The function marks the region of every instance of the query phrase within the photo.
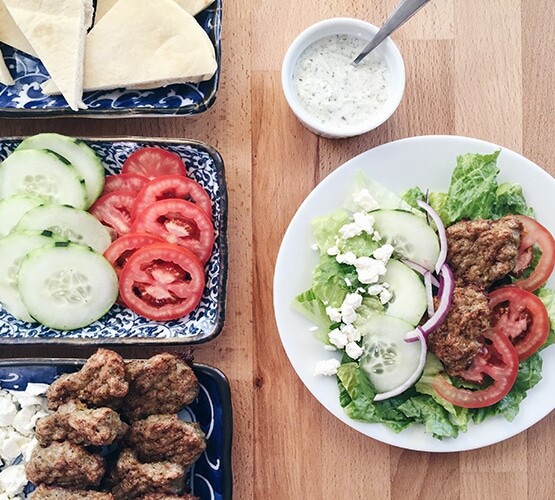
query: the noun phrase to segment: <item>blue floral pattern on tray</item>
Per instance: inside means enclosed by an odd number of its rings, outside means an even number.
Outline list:
[[[0,307],[0,340],[5,343],[51,342],[68,344],[101,343],[111,344],[126,343],[201,343],[217,336],[224,324],[227,271],[227,195],[223,162],[218,152],[209,146],[193,141],[146,139],[84,140],[95,150],[102,160],[107,175],[118,173],[126,158],[135,151],[146,146],[158,146],[180,155],[185,162],[188,176],[197,181],[208,192],[213,204],[213,219],[215,231],[215,243],[211,257],[206,266],[206,285],[199,306],[186,317],[166,322],[157,322],[143,318],[129,309],[116,304],[104,317],[86,327],[68,332],[63,332],[39,325],[27,323],[16,319]],[[0,161],[4,160],[19,144],[20,139],[9,138],[0,140]]]
[[[195,365],[194,369],[199,381],[200,389],[198,398],[179,414],[184,421],[198,422],[207,438],[207,447],[204,453],[188,472],[188,481],[192,494],[197,496],[202,500],[230,500],[232,487],[231,466],[232,412],[229,385],[224,375],[216,369],[203,365]],[[28,383],[51,383],[62,374],[77,371],[82,365],[82,361],[59,360],[39,361],[22,360],[20,361],[0,361],[0,388],[12,390],[24,390]],[[33,488],[27,487],[27,494]]]
[[[44,66],[37,58],[28,55],[0,42],[0,47],[7,65],[16,83],[12,86],[0,85],[0,116],[21,118],[41,116],[48,117],[64,115],[91,115],[105,117],[144,115],[190,115],[205,111],[214,103],[219,83],[219,69],[221,62],[221,34],[222,0],[217,0],[195,17],[207,33],[215,47],[218,69],[213,78],[207,81],[194,84],[176,84],[149,90],[139,90],[119,89],[84,93],[84,101],[88,109],[75,112],[71,110],[62,96],[45,96],[40,89],[41,84],[50,78]]]

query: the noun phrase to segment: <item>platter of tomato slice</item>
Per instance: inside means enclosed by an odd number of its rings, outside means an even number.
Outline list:
[[[103,193],[89,210],[111,232],[112,240],[104,255],[114,268],[119,280],[119,302],[100,320],[84,328],[65,332],[24,324],[0,313],[0,339],[7,343],[49,342],[69,344],[100,343],[200,343],[214,338],[222,329],[225,317],[225,301],[227,274],[227,196],[223,160],[214,148],[195,140],[130,139],[84,139],[101,159],[105,169],[106,179]],[[0,139],[0,159],[8,156],[21,141],[17,138]]]

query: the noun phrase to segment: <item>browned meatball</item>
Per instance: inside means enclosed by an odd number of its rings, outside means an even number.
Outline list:
[[[110,493],[84,490],[66,489],[60,487],[41,485],[33,491],[32,500],[114,500],[114,496]]]
[[[135,450],[139,458],[144,462],[161,461],[169,461],[177,463],[187,468],[196,461],[206,448],[205,435],[197,424],[187,423],[179,419],[177,415],[153,415],[143,420],[136,421],[131,427],[127,439],[129,443]]]
[[[41,446],[46,446],[55,441],[63,441],[67,440],[77,444],[100,446],[109,445],[124,435],[128,426],[121,421],[119,414],[109,408],[89,409],[82,403],[78,401],[71,401],[61,405],[55,413],[40,419],[36,422],[35,434]]]
[[[496,281],[505,277],[515,268],[523,229],[522,224],[515,216],[507,216],[495,221],[487,220],[461,221],[447,228],[448,251],[447,260],[459,285],[474,285],[480,288],[487,288]]]
[[[199,388],[197,379],[192,369],[177,357],[168,353],[163,353],[146,360],[135,360],[126,364],[126,376],[129,383],[129,391],[124,399],[122,413],[131,420],[136,420],[150,415],[176,413],[196,398]]]
[[[441,326],[427,337],[428,345],[431,350],[442,362],[446,370],[450,375],[455,376],[467,369],[482,345],[478,338],[490,329],[490,313],[487,296],[482,291],[475,287],[455,287],[451,307],[446,319]]]
[[[139,498],[148,493],[154,493],[177,494],[183,489],[185,480],[186,471],[181,465],[170,462],[165,462],[143,463],[139,461],[134,451],[129,449],[125,449],[121,453],[112,472],[112,481],[115,485],[112,490],[112,492],[116,500],[126,500]]]
[[[105,461],[101,456],[90,453],[83,447],[70,442],[66,441],[61,443],[54,442],[49,447],[36,447],[33,451],[30,460],[25,467],[27,478],[35,484],[42,484],[64,486],[78,488],[85,488],[91,486],[98,486],[105,472]]]
[[[49,386],[47,391],[48,405],[50,409],[56,409],[62,404],[73,399],[77,399],[93,406],[107,406],[117,408],[120,399],[127,393],[128,385],[125,379],[125,373],[124,362],[120,355],[112,351],[104,349],[100,349],[90,357],[79,372],[63,375]]]

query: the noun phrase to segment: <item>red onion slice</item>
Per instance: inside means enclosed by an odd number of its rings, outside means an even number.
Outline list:
[[[431,275],[430,276],[431,282],[436,288],[440,286],[440,284],[437,278],[433,275],[432,275],[430,271],[423,266],[419,264],[409,260],[401,260],[401,262],[420,274],[424,276],[427,274]]]
[[[405,337],[405,341],[412,342],[418,340],[418,330],[421,329],[425,337],[430,333],[437,329],[444,321],[448,313],[451,306],[454,287],[454,278],[452,272],[447,264],[443,264],[440,272],[442,279],[442,289],[437,309],[431,317],[420,327],[408,333]]]
[[[424,283],[426,291],[427,307],[428,317],[432,317],[434,313],[434,306],[432,286],[431,278],[432,276],[430,272],[427,272],[424,276]]]
[[[447,239],[446,234],[445,227],[439,215],[429,204],[422,201],[418,199],[417,204],[430,215],[436,226],[440,242],[440,252],[435,267],[435,272],[439,273],[442,267],[446,260],[447,254]]]
[[[427,346],[422,329],[418,326],[415,331],[416,333],[416,339],[421,341],[421,346],[419,363],[414,373],[402,384],[396,388],[386,392],[378,394],[374,397],[374,401],[382,401],[401,394],[417,382],[423,371],[426,362]]]

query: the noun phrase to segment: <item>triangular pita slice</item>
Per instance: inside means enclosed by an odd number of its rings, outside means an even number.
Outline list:
[[[172,0],[120,0],[87,35],[86,45],[84,91],[101,90],[123,87],[132,87],[150,85],[159,86],[175,80],[193,82],[211,79],[217,68],[213,45],[207,34],[194,18]],[[46,94],[56,93],[55,84],[51,79],[41,87]]]
[[[14,20],[38,55],[53,80],[70,107],[75,111],[84,106],[82,102],[83,62],[85,39],[88,19],[92,10],[92,0],[3,0]]]
[[[190,14],[194,16],[195,15],[203,10],[209,5],[215,1],[213,0],[173,0]],[[95,23],[96,25],[112,7],[116,4],[118,0],[97,0],[95,18]]]
[[[0,50],[0,84],[7,85],[7,86],[12,85],[15,83],[6,65],[1,52]]]
[[[2,0],[0,0],[0,41],[15,48],[31,55],[36,56],[36,53],[14,21],[6,6]]]

